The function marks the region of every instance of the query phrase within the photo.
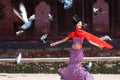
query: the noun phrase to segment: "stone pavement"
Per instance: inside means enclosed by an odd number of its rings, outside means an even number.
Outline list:
[[[60,80],[60,76],[57,74],[12,74],[0,73],[0,80]],[[95,80],[120,80],[120,74],[91,74],[94,76]]]

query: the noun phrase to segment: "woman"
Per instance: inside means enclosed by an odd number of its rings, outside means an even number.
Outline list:
[[[72,38],[73,42],[72,47],[70,50],[70,60],[67,67],[63,68],[60,68],[58,71],[59,75],[61,76],[61,80],[94,80],[93,78],[87,70],[84,70],[86,69],[82,67],[82,62],[84,55],[82,45],[84,38],[85,37],[75,36],[75,31],[70,33],[69,32],[68,36],[63,39],[56,42],[51,43],[50,46],[55,46],[57,45],[65,42],[71,38]],[[75,26],[76,31],[77,30],[82,28],[82,22],[75,16],[73,16],[73,22]],[[91,41],[89,41],[90,43],[101,48],[103,47],[101,46],[97,46],[99,45],[95,44]]]

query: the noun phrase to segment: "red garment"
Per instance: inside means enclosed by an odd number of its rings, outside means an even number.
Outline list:
[[[109,49],[112,49],[114,47],[112,46],[103,40],[102,40],[96,36],[89,33],[81,29],[76,29],[75,31],[68,34],[68,38],[69,36],[70,38],[76,36],[81,37],[93,42],[98,45],[101,46],[105,47]]]

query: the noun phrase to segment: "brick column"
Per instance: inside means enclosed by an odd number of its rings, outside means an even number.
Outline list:
[[[3,16],[0,20],[0,36],[12,36],[14,31],[13,32],[14,29],[13,24],[13,20],[12,16],[13,16],[11,4],[11,0],[0,0],[0,5],[3,5],[3,8],[1,7],[3,9],[2,12]]]
[[[35,33],[39,35],[39,34],[44,33],[48,33],[50,30],[50,21],[48,15],[50,12],[50,7],[46,2],[42,1],[41,1],[37,7],[36,5],[35,14],[36,17],[35,22]]]

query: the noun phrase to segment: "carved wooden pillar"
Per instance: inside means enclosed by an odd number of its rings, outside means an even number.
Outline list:
[[[35,33],[39,35],[40,34],[45,33],[49,33],[50,29],[50,21],[48,15],[50,12],[50,7],[45,1],[41,1],[38,5],[37,7],[36,5],[35,14],[36,17],[35,22]]]
[[[13,12],[12,14],[11,0],[0,0],[0,7],[3,9],[2,12],[3,16],[1,16],[0,25],[0,36],[9,36],[13,35],[13,31],[14,33],[13,28],[13,22],[12,18],[13,14],[12,16]],[[4,8],[2,8],[2,7],[3,7]]]
[[[97,8],[98,10],[97,15],[93,14],[93,29],[95,32],[102,33],[109,33],[109,7],[107,3],[106,4],[104,0],[97,0],[97,2],[93,4],[93,8]]]

